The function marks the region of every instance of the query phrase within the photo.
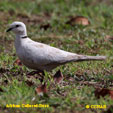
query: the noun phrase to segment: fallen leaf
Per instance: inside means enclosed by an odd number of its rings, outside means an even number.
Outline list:
[[[0,88],[0,92],[4,92],[2,88]]]
[[[48,22],[48,24],[43,24],[40,26],[40,30],[41,29],[48,30],[46,29],[51,28],[51,26]]]
[[[106,88],[100,89],[102,88],[97,88],[95,91],[95,96],[99,99],[101,97],[103,97],[107,95],[110,95],[111,99],[113,99],[113,90],[111,90]]]
[[[22,66],[22,62],[18,59],[14,62],[14,65],[17,65]]]
[[[106,35],[104,39],[106,40],[104,41],[113,41],[113,36],[107,35]]]
[[[44,84],[36,88],[36,90],[35,90],[38,95],[41,96],[42,96],[47,93],[47,89],[46,84],[45,82]]]
[[[112,100],[113,98],[113,90],[110,90],[109,93]]]
[[[79,43],[77,44],[83,45],[85,43],[83,42],[85,41],[81,40],[76,41]]]
[[[88,20],[89,19],[83,16],[77,16],[75,17],[71,17],[69,21],[66,22],[66,24],[74,25],[79,24],[84,25],[85,26],[90,24],[90,21]]]
[[[59,69],[54,76],[54,79],[55,83],[61,83],[61,82],[63,79],[63,75]]]

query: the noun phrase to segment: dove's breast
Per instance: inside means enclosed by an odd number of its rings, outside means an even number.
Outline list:
[[[15,43],[16,53],[19,58],[24,65],[30,68],[35,69],[36,66],[35,65],[33,56],[32,58],[33,54],[33,48],[30,47],[30,40],[28,39],[29,40],[23,39],[22,42],[19,40],[15,40]]]
[[[46,51],[46,47],[42,47],[45,45],[36,42],[36,43],[30,40],[26,40],[21,43],[15,44],[16,52],[17,55],[24,65],[28,67],[29,68],[34,69],[38,70],[36,69],[42,70],[46,70],[45,64],[49,62],[47,61],[49,61],[47,57],[44,53],[43,51]]]

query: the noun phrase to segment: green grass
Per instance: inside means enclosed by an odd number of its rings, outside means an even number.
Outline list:
[[[108,110],[113,103],[113,101],[108,95],[104,98],[97,99],[94,94],[96,84],[99,87],[105,87],[111,89],[113,89],[113,41],[106,40],[106,35],[113,36],[113,9],[112,0],[109,0],[109,2],[101,1],[103,2],[98,2],[98,0],[87,0],[83,1],[79,0],[35,0],[14,0],[10,1],[8,0],[0,1],[0,35],[1,40],[0,41],[0,87],[4,92],[0,91],[0,113],[12,112],[17,113],[35,113],[39,112],[56,113],[70,113],[68,112],[77,113],[99,112],[106,111],[103,109],[86,109],[85,106],[88,105],[106,105]],[[28,32],[28,36],[32,38],[33,40],[48,44],[52,46],[57,47],[64,50],[81,54],[94,55],[105,55],[108,57],[106,61],[96,61],[84,62],[70,63],[60,67],[54,70],[50,73],[46,72],[44,79],[47,83],[47,87],[48,91],[47,96],[39,97],[35,92],[36,87],[41,84],[39,80],[36,76],[27,77],[27,73],[33,71],[23,66],[14,65],[14,61],[18,58],[15,54],[14,43],[14,34],[10,33],[6,34],[5,29],[6,31],[8,24],[16,20],[17,21],[23,21],[27,26]],[[86,17],[90,20],[91,24],[87,26],[77,25],[73,26],[65,24],[70,18],[70,16],[77,16],[77,15]],[[51,106],[48,108],[6,108],[7,103],[8,104],[48,104]],[[61,70],[64,76],[63,83],[58,85],[53,83],[53,79],[52,77],[59,68]],[[52,26],[46,30],[40,29],[40,25],[46,24],[47,22]],[[27,85],[26,81],[31,81],[35,84],[31,86]],[[84,82],[95,82],[95,84],[93,85],[84,84]]]

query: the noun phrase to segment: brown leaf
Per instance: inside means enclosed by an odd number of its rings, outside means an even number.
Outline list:
[[[47,93],[47,89],[46,84],[45,82],[44,84],[36,88],[36,90],[35,90],[38,95],[42,96]]]
[[[113,98],[113,90],[110,90],[109,93],[112,100]]]
[[[85,43],[83,42],[85,41],[81,40],[76,41],[79,43],[77,44],[83,45]]]
[[[0,88],[0,92],[4,92],[2,88]]]
[[[48,24],[43,24],[40,26],[40,30],[41,29],[48,30],[46,29],[51,28],[51,26],[48,22]]]
[[[95,91],[95,96],[98,98],[103,97],[107,95],[110,95],[111,99],[113,99],[113,90],[110,90],[106,88],[100,89],[101,88],[97,88]]]
[[[104,41],[113,41],[113,36],[107,35],[106,35],[104,39],[106,40]]]
[[[75,17],[71,17],[69,21],[66,22],[66,24],[74,25],[79,24],[84,25],[85,26],[90,24],[90,22],[86,17],[82,16],[77,16]]]
[[[54,76],[54,79],[55,83],[61,83],[61,82],[63,79],[63,75],[59,69]]]
[[[18,58],[14,63],[14,65],[17,65],[22,66],[22,64],[20,60]]]

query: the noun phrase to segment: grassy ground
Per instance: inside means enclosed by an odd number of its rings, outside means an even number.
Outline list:
[[[10,1],[8,0],[0,1],[0,64],[0,113],[12,113],[10,112],[18,113],[34,113],[38,112],[57,113],[70,113],[68,112],[75,113],[104,112],[108,110],[113,104],[113,100],[108,96],[98,99],[95,96],[95,87],[113,89],[113,42],[113,38],[110,39],[105,36],[113,36],[113,9],[112,0],[107,1],[103,0],[85,0],[85,2],[80,0],[22,0],[14,0]],[[5,31],[7,29],[7,25],[16,20],[17,21],[23,21],[27,26],[28,32],[28,36],[34,40],[48,44],[52,46],[60,48],[68,51],[75,52],[80,54],[95,55],[105,55],[109,58],[105,61],[95,61],[75,63],[70,63],[64,66],[59,67],[50,73],[46,72],[46,76],[44,77],[44,81],[47,81],[47,90],[48,88],[47,96],[39,97],[35,92],[36,87],[42,83],[37,78],[38,75],[32,76],[27,76],[27,73],[33,71],[23,66],[19,66],[14,63],[17,58],[13,44],[14,44],[14,33],[6,34]],[[87,26],[77,25],[67,25],[66,22],[73,16],[84,16],[88,18],[91,24]],[[6,104],[49,104],[50,108],[6,108]],[[55,73],[60,68],[64,76],[64,81],[60,84],[54,84],[52,77]],[[88,105],[106,105],[108,109],[86,109],[85,106]],[[50,27],[46,30],[40,28],[39,27],[49,23]],[[27,83],[34,83],[31,86]]]

